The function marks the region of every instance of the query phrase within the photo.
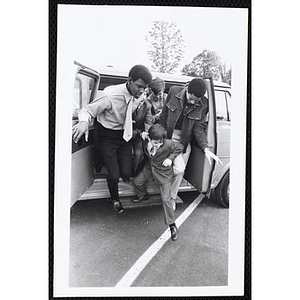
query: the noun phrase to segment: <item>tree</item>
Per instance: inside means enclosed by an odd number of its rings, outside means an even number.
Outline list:
[[[152,62],[151,68],[155,71],[166,73],[172,73],[178,66],[183,55],[184,40],[183,39],[180,31],[174,22],[170,23],[166,21],[153,21],[153,28],[149,31],[149,35],[145,37],[146,42],[148,45],[150,50],[147,52]]]
[[[182,70],[183,75],[195,76],[200,77],[212,77],[216,80],[219,79],[220,75],[220,70],[221,62],[219,57],[214,51],[210,51],[206,49],[201,53],[192,59],[194,60],[189,64],[185,65]]]

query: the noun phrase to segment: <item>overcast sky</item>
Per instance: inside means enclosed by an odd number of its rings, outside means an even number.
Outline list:
[[[64,43],[68,43],[68,50],[73,59],[93,68],[109,65],[123,69],[129,69],[135,64],[141,63],[150,68],[151,62],[147,55],[147,49],[145,37],[151,29],[154,21],[163,21],[176,22],[177,28],[181,31],[185,46],[184,55],[177,72],[186,64],[190,63],[194,57],[206,49],[217,52],[223,62],[230,66],[236,57],[235,44],[239,37],[236,30],[241,17],[241,12],[246,10],[227,8],[169,7],[125,6],[117,6],[59,5],[58,33],[62,35]]]

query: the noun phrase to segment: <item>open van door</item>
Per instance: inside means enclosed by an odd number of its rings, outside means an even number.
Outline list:
[[[200,192],[204,194],[209,197],[210,196],[212,175],[215,166],[215,162],[213,159],[211,166],[205,156],[205,155],[199,147],[196,141],[191,142],[192,149],[191,154],[187,165],[185,174],[184,178],[196,188]],[[217,154],[217,135],[216,114],[215,99],[213,82],[212,78],[208,78],[210,79],[205,79],[207,84],[207,92],[206,96],[208,99],[209,104],[209,108],[207,128],[207,134],[208,142],[212,149],[213,149],[213,153]]]
[[[72,155],[71,188],[71,201],[70,206],[72,206],[76,201],[93,183],[94,163],[94,130],[93,126],[89,126],[89,136],[88,141],[85,141],[84,134],[76,144],[72,139]],[[73,104],[72,127],[78,122],[78,112],[81,108],[90,103],[95,99],[100,82],[100,74],[96,71],[82,65],[76,62],[73,62],[78,66],[75,79],[73,93]]]

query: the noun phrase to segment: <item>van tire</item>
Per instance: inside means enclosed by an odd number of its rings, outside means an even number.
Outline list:
[[[228,208],[229,208],[230,187],[230,174],[229,169],[224,175],[218,185],[216,189],[215,194],[217,200],[223,207]]]

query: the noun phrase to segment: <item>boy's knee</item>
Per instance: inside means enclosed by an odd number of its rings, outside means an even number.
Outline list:
[[[136,178],[138,177],[135,177],[133,181],[133,184],[135,187],[142,186],[141,182]]]
[[[142,187],[144,186],[146,181],[145,179],[141,177],[141,173],[139,174],[134,178],[133,182],[134,186],[138,187]]]

